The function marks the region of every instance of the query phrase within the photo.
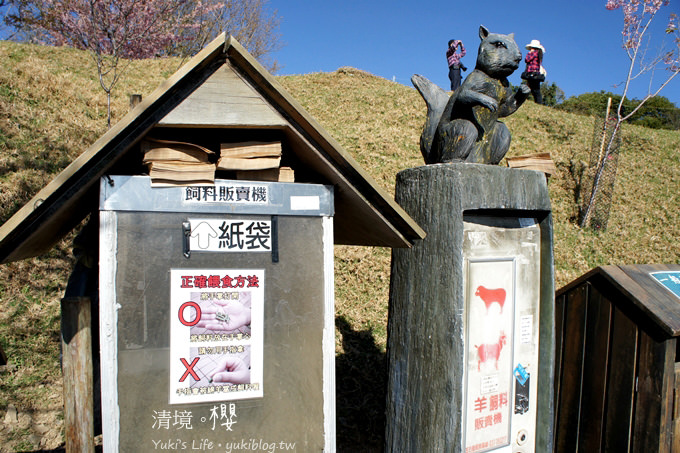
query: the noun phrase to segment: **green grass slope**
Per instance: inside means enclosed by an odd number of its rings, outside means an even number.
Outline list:
[[[559,173],[549,181],[554,223],[556,287],[562,286],[595,266],[605,264],[680,263],[680,202],[680,132],[626,127],[608,230],[602,234],[577,228],[576,221],[580,162],[588,161],[595,119],[556,111],[529,102],[505,121],[514,135],[509,156],[550,151]],[[93,63],[86,53],[70,49],[0,42],[0,195],[0,223],[5,221],[106,130],[106,99],[98,84]],[[13,423],[0,424],[0,452],[54,448],[61,443],[61,380],[59,366],[59,303],[72,262],[69,237],[45,256],[0,267],[0,343],[9,357],[10,366],[0,370],[0,417],[16,406],[18,415]],[[336,346],[338,441],[339,451],[380,451],[384,420],[385,354],[390,251],[380,247],[336,247]],[[384,188],[393,193],[396,172],[422,164],[418,143],[425,116],[425,104],[415,90],[352,68],[341,68],[335,72],[279,77],[279,81]],[[113,122],[122,117],[128,109],[128,94],[147,94],[176,70],[181,62],[172,58],[132,62],[113,96]]]

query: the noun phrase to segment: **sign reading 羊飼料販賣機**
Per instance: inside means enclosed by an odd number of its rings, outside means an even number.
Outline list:
[[[263,348],[264,270],[242,269],[171,269],[171,283],[170,404],[201,403],[263,397]]]
[[[467,269],[467,326],[466,361],[465,446],[465,452],[474,452],[483,451],[510,444],[510,433],[511,413],[513,340],[514,326],[514,302],[515,260],[511,257],[502,259],[469,259]]]
[[[469,215],[465,217],[463,244],[466,327],[465,344],[465,398],[463,419],[464,439],[463,452],[468,453],[500,452],[507,453],[520,447],[525,451],[535,451],[537,404],[538,327],[540,321],[539,298],[540,228],[535,218],[493,217]]]

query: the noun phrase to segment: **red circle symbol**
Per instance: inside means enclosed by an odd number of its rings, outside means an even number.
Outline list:
[[[200,307],[197,303],[192,301],[189,301],[184,303],[180,306],[178,315],[180,322],[184,325],[190,327],[196,325],[200,321],[201,317],[201,311]],[[192,321],[186,321],[184,317],[184,310],[189,306],[193,307],[196,311],[196,318]]]

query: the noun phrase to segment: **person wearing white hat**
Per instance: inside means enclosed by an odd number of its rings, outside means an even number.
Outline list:
[[[540,89],[541,82],[545,80],[545,76],[542,73],[542,61],[545,50],[539,40],[534,39],[524,47],[530,51],[525,58],[525,63],[527,64],[526,71],[522,74],[522,78],[526,80],[536,103],[542,104],[542,97]]]

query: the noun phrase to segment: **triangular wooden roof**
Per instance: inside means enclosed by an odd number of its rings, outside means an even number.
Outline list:
[[[141,161],[138,144],[150,131],[180,134],[194,133],[199,135],[264,133],[277,135],[288,144],[286,152],[293,158],[297,181],[333,185],[335,189],[334,237],[337,244],[409,247],[415,240],[424,238],[425,233],[403,210],[236,40],[223,34],[212,42],[151,94],[76,159],[0,228],[0,262],[4,263],[36,256],[45,252],[98,207],[98,180],[106,174],[135,174]]]
[[[615,304],[629,303],[636,307],[646,318],[668,335],[672,337],[680,336],[680,298],[655,279],[652,274],[662,272],[680,272],[680,264],[642,264],[638,265],[608,265],[597,267],[555,292],[557,297],[567,293],[577,287],[588,283],[597,287],[602,286],[602,281],[619,291],[619,295],[606,294],[608,298]],[[638,322],[645,321],[638,318]]]

